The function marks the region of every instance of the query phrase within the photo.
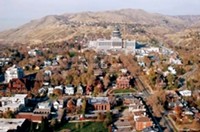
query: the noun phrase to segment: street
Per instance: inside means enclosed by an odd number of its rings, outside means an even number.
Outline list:
[[[139,76],[136,78],[135,79],[136,83],[139,89],[142,90],[143,94],[143,96],[141,96],[143,99],[148,98],[151,94],[145,85],[142,81]],[[162,116],[162,119],[160,119],[164,121],[165,128],[166,126],[167,128],[170,132],[174,132],[174,130],[173,126],[170,121],[165,117],[167,116]],[[161,131],[163,131],[159,123],[155,118],[152,113],[153,113],[151,109],[147,106],[147,111],[150,111],[148,112],[152,115],[150,115],[152,118],[155,124],[157,124],[156,126],[158,127],[159,131],[163,132]],[[144,102],[145,104],[147,103],[145,102]]]

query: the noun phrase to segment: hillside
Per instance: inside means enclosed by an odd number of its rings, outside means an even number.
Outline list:
[[[21,43],[28,43],[32,44],[53,42],[62,41],[68,40],[78,36],[85,37],[93,38],[104,37],[109,37],[110,32],[112,31],[112,27],[116,24],[120,24],[123,23],[122,28],[123,26],[123,33],[126,34],[126,37],[135,38],[141,40],[147,40],[151,38],[157,37],[158,40],[162,39],[163,35],[174,33],[178,31],[184,30],[190,26],[196,26],[200,25],[200,16],[170,16],[153,13],[149,13],[143,10],[127,9],[124,9],[115,11],[93,12],[89,12],[75,13],[70,14],[68,13],[61,15],[55,15],[47,16],[37,20],[33,20],[26,24],[18,28],[6,31],[0,33],[0,40],[5,42],[12,43],[18,42]]]

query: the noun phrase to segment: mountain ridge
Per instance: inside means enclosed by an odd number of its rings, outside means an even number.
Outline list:
[[[0,39],[8,43],[17,43],[15,42],[24,43],[37,43],[57,41],[62,41],[67,40],[74,37],[73,36],[77,36],[80,31],[84,35],[84,26],[86,30],[95,30],[95,28],[89,25],[95,25],[107,23],[112,24],[132,24],[147,25],[153,28],[159,28],[175,32],[183,30],[190,27],[200,25],[200,15],[187,16],[174,16],[164,15],[157,13],[150,13],[140,9],[122,9],[120,10],[109,11],[93,12],[67,13],[60,15],[50,15],[43,17],[40,19],[33,20],[17,28],[1,32],[0,33]],[[103,30],[103,26],[99,26],[100,29]]]

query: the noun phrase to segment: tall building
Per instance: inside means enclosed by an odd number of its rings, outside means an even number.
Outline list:
[[[18,78],[19,79],[23,78],[24,77],[24,73],[23,69],[15,65],[13,65],[13,66],[7,69],[5,73],[5,82],[8,83],[10,82],[10,80]]]
[[[106,39],[99,39],[95,41],[90,41],[89,46],[89,47],[94,48],[100,50],[124,50],[132,52],[136,51],[135,50],[135,43],[136,43],[134,39],[134,41],[124,40],[122,39],[120,30],[117,26],[114,28],[114,32],[113,30],[112,35],[110,40]]]

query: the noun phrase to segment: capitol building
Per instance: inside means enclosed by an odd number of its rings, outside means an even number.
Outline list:
[[[113,32],[112,33],[111,39],[110,40],[106,39],[99,39],[95,41],[90,41],[89,46],[91,48],[93,48],[97,50],[106,50],[121,51],[123,50],[127,52],[135,52],[135,48],[136,42],[135,40],[131,41],[127,40],[123,40],[121,36],[121,33],[118,27],[116,26]]]

